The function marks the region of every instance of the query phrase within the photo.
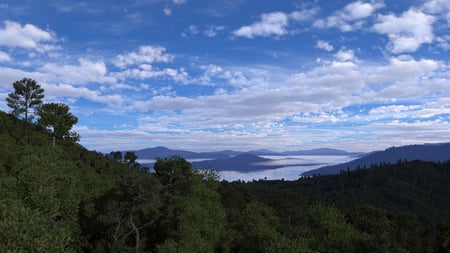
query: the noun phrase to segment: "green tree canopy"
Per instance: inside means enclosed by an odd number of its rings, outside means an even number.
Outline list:
[[[43,105],[38,111],[38,114],[40,117],[38,121],[38,124],[44,127],[51,128],[53,129],[53,133],[56,138],[68,140],[79,141],[79,135],[75,132],[71,130],[73,125],[78,122],[78,118],[71,113],[69,106],[61,103],[48,103]]]
[[[44,90],[36,81],[29,78],[24,78],[21,80],[13,83],[14,91],[13,93],[10,93],[6,99],[8,107],[12,108],[12,113],[15,117],[19,117],[23,115],[25,121],[31,121],[31,118],[29,114],[29,110],[32,109],[36,110],[43,104],[42,100],[44,97]]]
[[[163,158],[165,159],[159,158],[156,159],[156,163],[154,165],[154,169],[156,174],[160,179],[163,184],[171,184],[178,180],[188,178],[192,173],[192,165],[187,161],[183,158],[178,156],[171,156],[173,157]]]

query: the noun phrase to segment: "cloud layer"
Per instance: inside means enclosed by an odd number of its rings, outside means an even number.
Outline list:
[[[11,90],[11,83],[24,77],[36,79],[46,90],[46,101],[66,102],[81,120],[76,130],[82,135],[82,145],[102,151],[135,149],[161,145],[192,150],[229,149],[247,150],[261,148],[292,150],[327,146],[352,151],[368,151],[393,145],[449,140],[450,102],[450,65],[448,58],[450,39],[448,32],[450,7],[445,0],[432,0],[420,5],[391,6],[387,1],[350,1],[320,5],[316,0],[298,5],[277,2],[252,9],[240,1],[210,1],[200,8],[193,1],[137,1],[133,4],[112,6],[90,3],[80,5],[54,6],[52,10],[64,14],[65,25],[46,25],[46,21],[26,22],[26,9],[11,2],[0,6],[0,13],[11,12],[0,26],[0,99],[4,99]],[[109,24],[100,25],[96,17],[106,18]],[[0,109],[9,110],[3,103]],[[143,15],[144,10],[154,15]]]

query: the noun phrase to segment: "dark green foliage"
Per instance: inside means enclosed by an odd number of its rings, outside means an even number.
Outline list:
[[[263,180],[246,183],[239,182],[223,183],[221,189],[224,205],[233,210],[241,207],[240,202],[254,199],[275,209],[280,222],[278,229],[288,238],[298,238],[306,240],[309,249],[322,252],[435,252],[448,246],[448,230],[443,229],[449,220],[450,206],[450,162],[436,163],[413,161],[411,162],[401,162],[393,165],[383,164],[367,169],[350,172],[343,172],[339,175],[304,178],[297,181],[267,181]],[[230,198],[237,199],[234,203]]]
[[[192,170],[190,164],[184,159],[176,156],[163,159],[158,159],[154,166],[155,170],[155,174],[161,181],[164,187],[162,194],[164,204],[161,209],[162,216],[158,224],[158,230],[161,233],[157,239],[160,243],[157,247],[157,251],[160,252],[226,252],[228,247],[226,224],[226,214],[220,201],[220,196],[217,191],[218,183],[214,174],[210,172],[197,172]],[[163,238],[159,237],[163,234]]]
[[[378,165],[368,169],[342,173],[338,175],[306,178],[294,181],[219,182],[215,172],[193,170],[191,164],[179,156],[156,160],[154,173],[141,169],[133,152],[113,152],[107,155],[85,149],[64,138],[53,148],[51,134],[37,126],[0,112],[0,252],[251,252],[449,252],[450,244],[450,162],[428,163],[417,161]]]
[[[6,99],[8,107],[12,108],[12,113],[15,117],[19,117],[23,114],[23,119],[27,122],[31,121],[32,118],[29,111],[31,109],[37,110],[42,104],[42,100],[44,97],[44,91],[41,87],[36,81],[29,78],[24,78],[20,80],[13,83],[14,92],[9,94]]]
[[[191,175],[192,171],[192,165],[183,158],[176,156],[171,157],[162,159],[157,157],[156,162],[154,165],[154,169],[156,174],[160,179],[163,184],[171,185],[172,184],[179,180],[186,179]]]
[[[109,158],[116,161],[122,161],[122,152],[118,151],[111,151],[109,155]]]
[[[70,237],[71,231],[57,221],[52,219],[38,210],[27,207],[20,200],[4,199],[0,201],[0,252],[70,252],[70,249],[66,247],[72,239]]]
[[[59,103],[48,103],[42,105],[38,110],[38,115],[39,117],[38,124],[46,128],[51,128],[53,132],[53,136],[59,139],[71,140],[73,142],[79,141],[79,135],[75,132],[71,130],[73,126],[78,122],[78,118],[71,113],[69,106]]]
[[[303,235],[307,238],[311,248],[320,252],[358,252],[358,246],[362,239],[360,232],[354,228],[351,224],[348,223],[346,217],[337,208],[316,203],[310,206],[306,211],[306,216],[307,220],[306,224],[307,232]]]
[[[118,251],[131,251],[135,250],[138,251],[146,244],[148,239],[145,231],[153,226],[160,215],[159,210],[161,203],[159,194],[161,186],[158,180],[152,175],[143,172],[125,175],[123,179],[119,180],[113,188],[95,201],[95,214],[89,221],[92,226],[92,230],[89,236],[91,245],[98,251],[100,250],[105,252]]]

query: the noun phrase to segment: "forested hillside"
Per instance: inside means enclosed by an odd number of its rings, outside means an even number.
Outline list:
[[[69,139],[57,139],[54,144],[52,134],[40,126],[22,121],[0,111],[0,252],[365,252],[448,252],[450,248],[450,189],[450,163],[424,163],[418,161],[379,166],[338,175],[306,178],[295,181],[220,182],[214,173],[194,171],[188,162],[180,157],[157,159],[154,174],[130,160],[120,156],[110,157],[94,151],[89,151]]]

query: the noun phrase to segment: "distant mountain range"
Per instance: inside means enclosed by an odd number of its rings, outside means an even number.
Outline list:
[[[302,176],[304,176],[338,174],[343,170],[353,170],[358,167],[369,167],[373,164],[388,163],[395,163],[401,160],[406,160],[411,161],[416,160],[436,162],[450,160],[450,143],[441,143],[439,144],[434,144],[412,145],[397,147],[392,147],[385,150],[370,153],[358,159],[346,163],[324,167],[303,173]]]
[[[193,168],[205,169],[224,170],[234,170],[244,172],[266,170],[279,168],[284,166],[274,165],[269,161],[274,161],[260,156],[278,156],[282,157],[291,156],[355,156],[355,160],[342,164],[327,166],[305,172],[301,175],[304,176],[337,174],[343,170],[353,170],[359,167],[369,167],[373,164],[388,163],[395,163],[401,160],[406,160],[410,161],[417,160],[436,162],[450,160],[450,143],[442,143],[440,144],[434,144],[412,145],[397,147],[392,147],[382,151],[372,152],[368,154],[357,152],[348,152],[341,150],[325,148],[319,149],[279,152],[263,149],[244,152],[229,150],[210,152],[194,152],[182,150],[173,150],[166,147],[156,147],[139,150],[135,152],[139,159],[149,159],[164,158],[176,155],[189,160],[201,159],[203,161],[192,161]],[[152,168],[152,164],[143,164]]]
[[[229,158],[240,155],[246,154],[250,154],[258,156],[294,156],[315,155],[322,156],[326,155],[349,156],[360,156],[366,154],[361,152],[347,152],[342,150],[325,148],[308,150],[291,151],[281,152],[276,152],[269,150],[262,149],[245,152],[229,150],[210,152],[194,152],[182,150],[173,150],[166,147],[153,147],[155,148],[150,148],[134,151],[139,159],[149,159],[164,158],[176,155],[182,157],[186,159],[220,159]]]
[[[210,152],[194,152],[182,150],[173,150],[166,147],[155,147],[153,148],[149,148],[135,151],[135,153],[139,159],[147,159],[166,158],[172,156],[178,156],[182,157],[186,159],[204,159],[209,158],[207,159],[227,158],[234,154],[239,154],[232,151]]]
[[[260,171],[285,167],[282,165],[275,165],[270,163],[274,159],[268,159],[260,156],[277,156],[281,157],[298,156],[355,156],[359,157],[366,153],[352,152],[352,153],[341,150],[327,148],[295,151],[277,152],[263,149],[244,152],[229,150],[210,152],[194,152],[182,150],[173,150],[166,147],[155,147],[134,151],[138,158],[143,160],[147,159],[166,158],[172,156],[179,156],[191,161],[194,168],[199,169],[210,169],[218,171],[225,170],[232,170],[242,172]],[[148,167],[153,168],[153,162],[142,162],[142,165]],[[319,165],[317,164],[305,164],[289,164],[289,166],[293,166],[297,165],[304,166]]]
[[[225,170],[232,170],[242,172],[247,172],[263,170],[274,169],[278,168],[281,166],[265,165],[269,162],[273,160],[271,159],[263,158],[259,156],[248,153],[244,153],[246,154],[241,154],[233,157],[227,158],[208,160],[201,161],[192,163],[192,166],[197,169],[210,169],[218,171]]]

